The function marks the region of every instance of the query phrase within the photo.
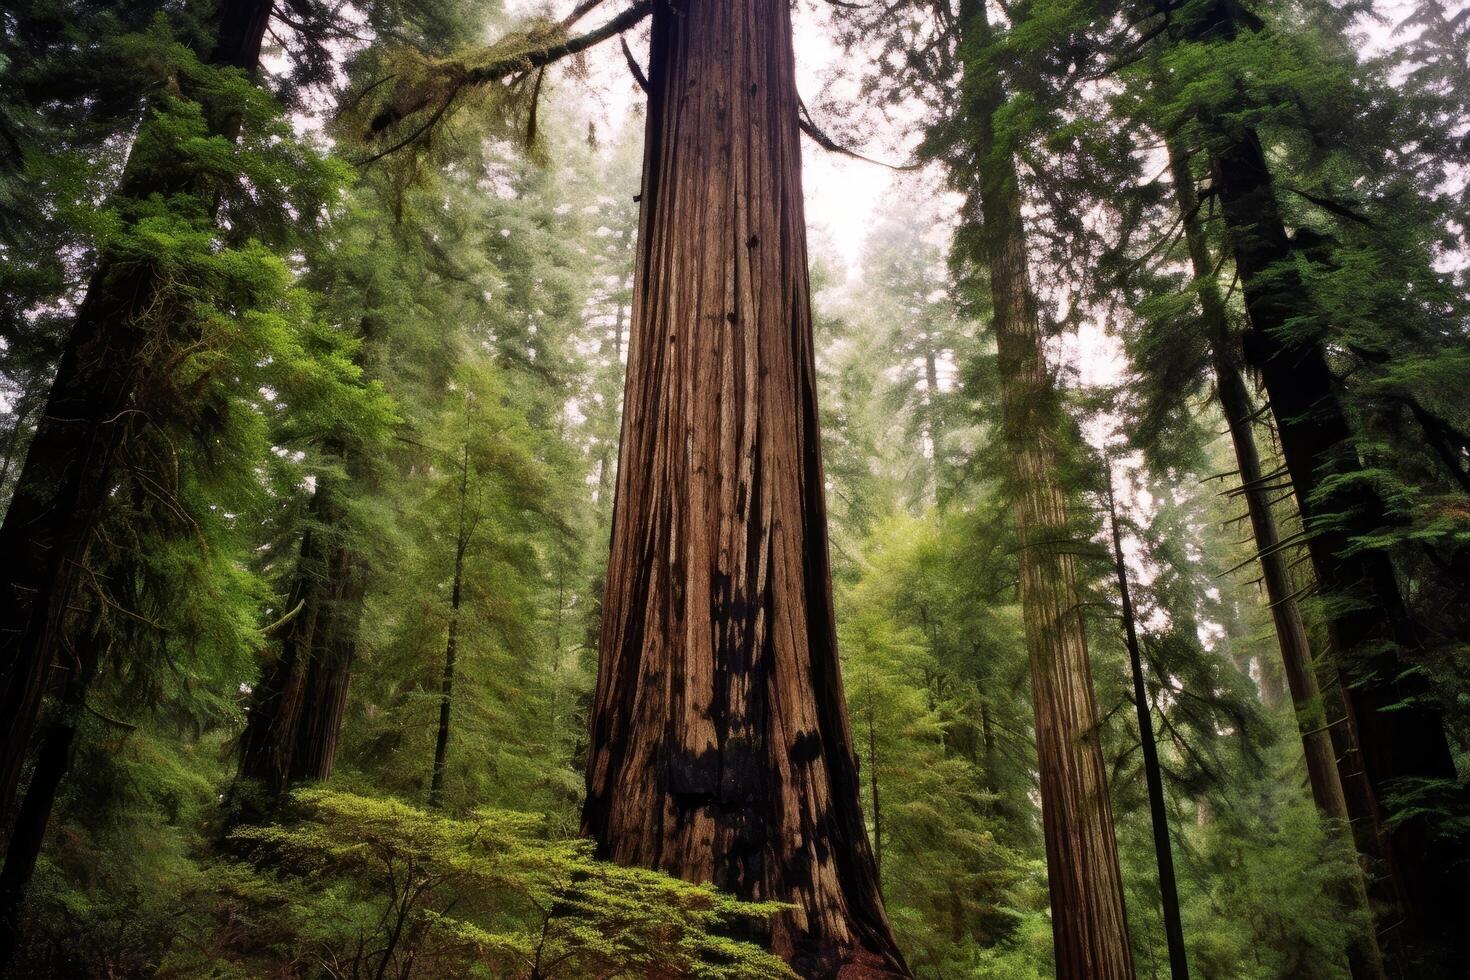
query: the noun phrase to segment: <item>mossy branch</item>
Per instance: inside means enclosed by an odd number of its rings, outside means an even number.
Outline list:
[[[464,56],[433,61],[411,54],[403,55],[399,69],[367,85],[339,116],[367,142],[381,139],[387,132],[415,117],[425,116],[424,122],[391,144],[357,163],[363,167],[408,147],[427,141],[466,95],[511,80],[587,50],[634,27],[650,14],[653,0],[642,0],[594,30],[570,38],[567,34],[568,19],[559,23],[543,23],[518,34],[508,35],[476,58]],[[388,99],[374,108],[363,106],[368,95],[391,81],[396,84]],[[371,117],[356,127],[350,117],[360,117],[371,111]],[[589,3],[578,10],[591,9]]]

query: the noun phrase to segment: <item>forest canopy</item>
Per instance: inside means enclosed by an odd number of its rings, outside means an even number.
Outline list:
[[[535,0],[10,0],[0,22],[0,975],[21,978],[879,978],[1359,980],[1463,977],[1470,961],[1470,47],[1470,4],[1429,0]]]

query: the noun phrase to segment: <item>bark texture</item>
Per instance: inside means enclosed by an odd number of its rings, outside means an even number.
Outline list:
[[[993,118],[1004,98],[995,76],[976,77],[967,70],[963,88],[975,160],[983,174],[975,178],[983,222],[979,235],[968,236],[976,243],[975,263],[989,272],[1001,387],[1003,434],[1012,466],[1009,476],[1019,549],[1020,594],[1031,675],[1042,808],[1057,974],[1061,980],[1110,980],[1134,976],[1121,877],[1085,629],[1076,580],[1074,539],[1061,482],[1062,455],[1057,440],[1063,417],[1045,359],[1036,301],[1031,287],[1016,171],[1010,154],[996,152]],[[968,42],[986,44],[991,35],[982,4],[968,5],[962,25]]]
[[[0,531],[0,555],[6,556],[4,582],[0,589],[0,813],[9,813],[50,672],[69,631],[92,539],[111,489],[119,450],[138,421],[127,409],[148,368],[152,331],[146,320],[158,287],[158,271],[152,265],[103,256],[64,347],[55,378]],[[253,72],[258,64],[261,42],[272,5],[270,0],[224,0],[219,9],[219,32],[208,62]],[[136,198],[198,190],[190,168],[129,163],[116,193]],[[234,138],[238,121],[213,118],[216,131]]]
[[[648,117],[633,317],[609,569],[605,592],[583,827],[605,857],[715,884],[740,896],[791,902],[796,908],[771,920],[769,944],[805,977],[908,975],[884,914],[864,821],[833,629],[790,20],[786,0],[676,0],[653,10]]]
[[[1127,978],[1133,975],[1121,878],[1084,621],[1077,588],[1072,532],[1059,479],[1060,457],[1052,434],[1056,422],[1042,406],[1056,407],[1027,278],[1024,242],[1014,233],[998,245],[990,263],[1005,424],[1013,470],[1014,515],[1019,547],[1020,594],[1030,666],[1049,885],[1059,978]],[[1020,222],[1019,205],[1012,200],[1010,217]]]

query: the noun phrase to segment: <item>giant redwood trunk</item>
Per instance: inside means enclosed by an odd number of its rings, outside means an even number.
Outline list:
[[[1297,273],[1262,143],[1255,131],[1222,122],[1210,163],[1250,321],[1245,351],[1268,393],[1285,463],[1309,534],[1308,549],[1324,602],[1324,613],[1350,717],[1357,732],[1360,763],[1379,807],[1427,785],[1455,786],[1457,774],[1439,710],[1431,703],[1427,680],[1414,664],[1419,643],[1388,553],[1357,543],[1382,531],[1388,521],[1384,503],[1366,481],[1335,479],[1360,471],[1351,427],[1321,339],[1310,332],[1314,309]],[[1450,962],[1470,962],[1470,932],[1464,928],[1461,906],[1470,888],[1470,837],[1439,832],[1429,814],[1412,810],[1388,828],[1383,850],[1403,892],[1411,939]],[[1235,30],[1229,8],[1222,4],[1197,29],[1224,37]],[[1447,791],[1463,807],[1463,791]]]
[[[1253,429],[1256,412],[1246,383],[1221,294],[1211,278],[1214,266],[1199,213],[1200,204],[1187,157],[1169,140],[1171,174],[1211,352],[1217,395],[1231,438],[1273,624],[1302,741],[1308,780],[1316,807],[1374,864],[1381,865],[1379,817],[1361,772],[1355,749],[1342,755],[1342,773],[1332,728],[1340,730],[1339,743],[1356,747],[1356,733],[1345,716],[1330,725],[1306,627],[1271,506],[1271,478],[1264,473]],[[1357,936],[1349,952],[1349,966],[1355,979],[1383,977],[1383,957],[1373,927]],[[1367,882],[1360,876],[1350,884],[1343,898],[1347,908],[1368,908]],[[1391,907],[1398,900],[1390,881],[1377,890]],[[1357,792],[1345,793],[1343,774]]]
[[[1024,241],[1017,231],[997,243],[989,264],[995,308],[994,326],[999,359],[1005,436],[1010,457],[1024,630],[1030,665],[1043,821],[1058,978],[1127,978],[1133,975],[1120,871],[1085,628],[1072,552],[1076,544],[1060,479],[1061,459],[1055,436],[1060,414],[1045,362],[1034,302],[1029,290]],[[1014,201],[1000,203],[1005,223],[1020,221],[1019,203]],[[986,204],[987,224],[992,230],[1005,225],[988,220],[996,209]]]
[[[103,255],[65,345],[53,385],[0,530],[0,555],[4,556],[5,580],[0,589],[0,814],[9,812],[49,676],[69,629],[84,577],[88,551],[113,481],[117,456],[133,426],[142,424],[128,409],[138,385],[146,374],[153,328],[146,322],[161,272],[151,264]],[[218,12],[218,34],[208,62],[253,72],[258,64],[261,41],[272,6],[271,0],[223,0]],[[150,161],[129,160],[117,193],[135,199],[199,191],[191,168]],[[233,137],[238,123],[204,108],[219,133]]]
[[[807,977],[908,975],[884,913],[859,798],[859,782],[835,644],[817,408],[791,32],[787,0],[675,0],[654,7],[644,176],[624,417],[591,732],[583,829],[604,857],[710,883],[743,897],[780,900],[796,906],[770,921],[770,947]]]
[[[967,69],[962,88],[974,162],[982,172],[974,178],[984,225],[968,239],[976,246],[975,264],[989,272],[1001,388],[1003,433],[1012,467],[1009,476],[1019,548],[1020,595],[1031,675],[1042,811],[1057,970],[1061,980],[1111,980],[1133,976],[1122,883],[1073,551],[1076,545],[1061,481],[1062,454],[1057,437],[1065,422],[1046,363],[1036,301],[1030,281],[1016,170],[1010,154],[996,151],[993,119],[1004,96],[995,76],[978,77]],[[962,25],[967,41],[983,44],[991,38],[982,3],[966,4]]]

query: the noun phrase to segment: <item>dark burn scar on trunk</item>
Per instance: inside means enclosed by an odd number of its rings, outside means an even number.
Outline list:
[[[682,809],[693,809],[717,804],[720,779],[720,760],[718,751],[712,748],[696,753],[686,749],[670,746],[665,753],[664,772],[667,788],[677,806]]]
[[[792,762],[802,766],[808,766],[822,755],[822,740],[820,734],[814,731],[808,731],[797,736],[793,742],[788,754]]]

